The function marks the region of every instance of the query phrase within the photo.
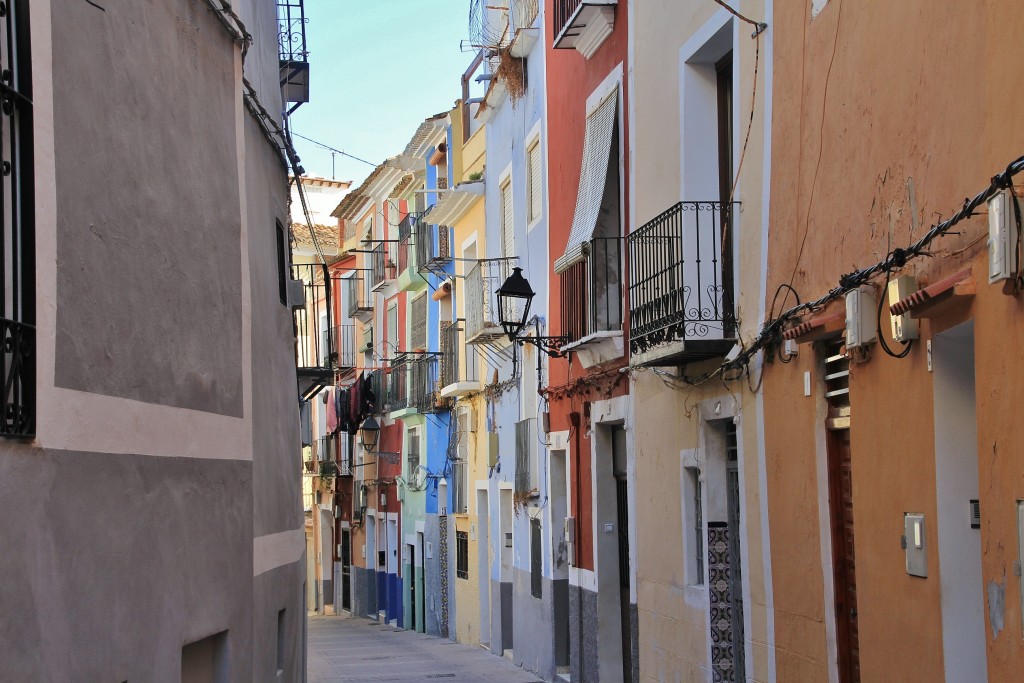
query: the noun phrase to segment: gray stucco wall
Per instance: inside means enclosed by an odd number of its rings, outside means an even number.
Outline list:
[[[252,682],[252,529],[251,466],[250,462],[48,451],[0,443],[0,533],[5,551],[0,552],[0,681],[178,681],[182,645],[228,629],[232,681]]]
[[[433,551],[433,558],[426,558],[424,570],[425,598],[425,618],[424,624],[427,635],[441,636],[442,596],[442,589],[439,518],[435,515],[428,515],[424,527],[424,542],[429,543]],[[449,595],[449,624],[455,624],[454,615],[455,601]],[[454,586],[454,573],[452,573],[448,583],[449,587]],[[449,537],[454,539],[454,532],[450,532]],[[449,562],[448,567],[455,566]],[[448,517],[444,517],[447,523]]]
[[[577,681],[597,682],[599,678],[598,664],[599,660],[598,641],[598,598],[597,593],[586,590],[578,586],[569,585],[570,651],[570,667],[572,680]]]
[[[535,598],[531,592],[531,573],[517,568],[513,575],[513,602],[514,660],[515,664],[548,680],[554,679],[557,667],[556,651],[565,656],[568,634],[564,627],[558,629],[559,619],[568,620],[567,580],[552,581],[545,578],[542,582],[542,598]]]
[[[353,616],[362,616],[376,619],[377,615],[376,584],[376,571],[353,565],[351,577],[353,594],[352,611]]]
[[[274,681],[278,671],[278,616],[280,610],[284,610],[283,656],[283,681],[301,681],[305,658],[303,635],[306,612],[303,605],[302,586],[304,576],[305,556],[300,561],[279,567],[256,576],[254,580],[254,592],[258,598],[253,605],[253,681]]]
[[[138,0],[117,5],[116,11],[100,12],[83,2],[52,3],[54,123],[57,205],[57,328],[55,370],[56,384],[61,387],[234,416],[242,414],[241,226],[234,108],[239,88],[234,75],[235,47],[205,3],[194,0]]]

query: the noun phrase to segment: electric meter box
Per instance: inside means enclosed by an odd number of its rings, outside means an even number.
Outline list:
[[[845,298],[846,308],[846,346],[851,348],[865,346],[877,339],[877,302],[874,291],[870,286],[862,286],[847,293]]]
[[[989,284],[1016,277],[1018,265],[1018,253],[1017,249],[1019,234],[1016,218],[1015,199],[1011,189],[1003,189],[987,201],[989,229],[988,247],[989,253]]]
[[[908,313],[891,316],[891,330],[894,341],[902,343],[919,338],[919,322]],[[903,275],[889,282],[888,289],[888,303],[890,307],[918,290],[916,278],[910,275]]]

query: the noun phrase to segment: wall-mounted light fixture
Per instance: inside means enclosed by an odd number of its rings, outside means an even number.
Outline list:
[[[368,416],[360,427],[359,434],[360,445],[368,452],[373,452],[377,445],[381,429],[379,424],[373,416]]]
[[[559,348],[569,340],[565,336],[520,336],[527,322],[531,304],[535,294],[528,281],[522,275],[522,268],[514,267],[512,273],[496,291],[499,319],[503,329],[511,342],[520,344],[530,343],[552,357],[565,357]]]

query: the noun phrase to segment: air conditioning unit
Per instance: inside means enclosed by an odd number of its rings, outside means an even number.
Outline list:
[[[301,309],[305,307],[305,299],[304,284],[302,280],[293,280],[288,281],[286,289],[286,297],[288,305],[292,309]]]
[[[1016,199],[1011,189],[1004,189],[988,200],[989,237],[988,241],[989,255],[989,283],[1015,278],[1018,268],[1018,230],[1016,218]]]
[[[846,294],[846,347],[853,348],[865,346],[877,339],[877,302],[874,291],[870,286],[862,286],[851,291]]]

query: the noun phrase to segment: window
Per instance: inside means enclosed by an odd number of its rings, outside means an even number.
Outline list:
[[[383,356],[387,358],[394,358],[397,354],[399,341],[398,328],[398,308],[397,303],[392,303],[387,310],[387,347],[384,351]]]
[[[527,495],[539,495],[538,465],[535,461],[535,454],[537,450],[536,423],[536,418],[528,418],[515,423],[516,453],[515,488],[516,494]]]
[[[279,676],[283,674],[285,667],[285,662],[286,630],[285,626],[286,622],[286,609],[282,609],[278,611],[277,628],[277,668]]]
[[[456,576],[460,579],[468,579],[469,573],[469,564],[468,533],[463,531],[456,531],[456,552],[457,558]]]
[[[500,192],[501,228],[503,251],[503,256],[508,257],[515,256],[514,237],[513,210],[512,189],[510,180],[507,180],[501,185]]]
[[[542,553],[541,530],[540,520],[536,518],[531,518],[530,522],[531,534],[531,595],[535,598],[542,599]]]
[[[420,437],[418,428],[413,427],[408,429],[407,459],[408,467],[407,474],[409,481],[413,481],[416,475],[416,471],[420,465]]]
[[[702,488],[699,469],[695,467],[685,467],[687,506],[689,512],[690,528],[687,536],[689,536],[687,544],[691,558],[689,565],[692,575],[689,583],[693,585],[702,585],[704,581],[704,542],[702,496]]]
[[[279,221],[276,224],[276,233],[279,285],[279,298],[281,304],[287,305],[288,255],[284,228]]]
[[[531,224],[542,216],[543,196],[541,146],[538,138],[530,147],[527,152],[529,203],[529,213],[528,220]]]
[[[468,467],[467,462],[470,450],[469,446],[470,432],[471,427],[470,423],[471,413],[464,409],[459,412],[457,420],[457,436],[458,440],[457,453],[457,459],[453,464],[452,472],[454,488],[452,494],[452,512],[456,514],[464,514],[468,512]]]

